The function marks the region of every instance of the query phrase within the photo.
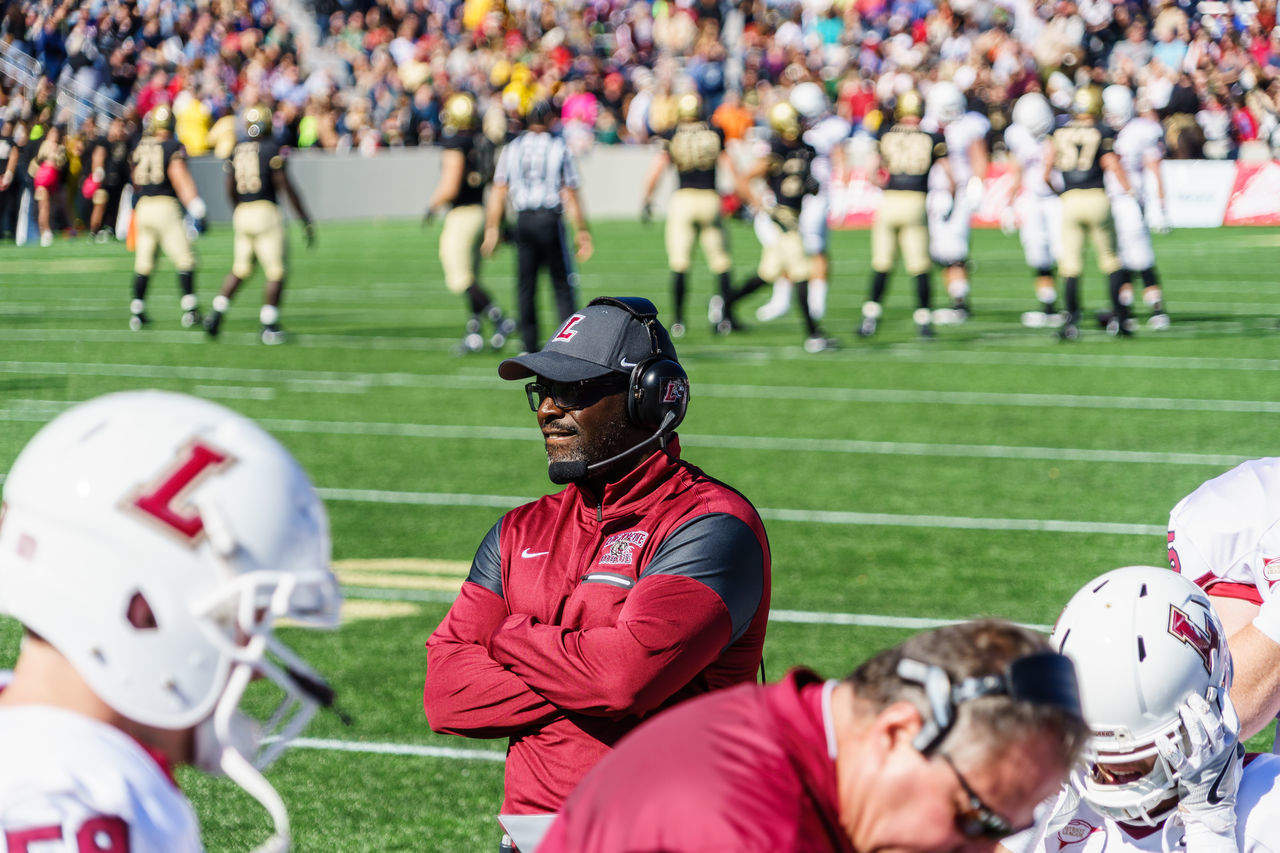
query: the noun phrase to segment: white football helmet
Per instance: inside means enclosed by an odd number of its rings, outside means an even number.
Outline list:
[[[792,89],[789,100],[792,105],[803,119],[811,122],[822,116],[829,108],[826,95],[817,83],[809,82],[802,82]]]
[[[1047,98],[1039,93],[1028,93],[1021,96],[1015,103],[1012,113],[1012,122],[1021,127],[1038,139],[1042,139],[1052,132],[1055,124],[1053,110]]]
[[[1173,751],[1188,759],[1194,750],[1180,711],[1192,694],[1204,698],[1212,711],[1238,726],[1228,695],[1232,670],[1224,628],[1204,592],[1188,579],[1170,569],[1138,566],[1113,570],[1090,581],[1071,599],[1055,624],[1050,643],[1075,662],[1085,718],[1093,732],[1084,750],[1085,766],[1074,771],[1072,781],[1085,801],[1098,812],[1121,822],[1155,825],[1165,816],[1157,807],[1178,793],[1179,773],[1165,755]],[[1118,782],[1100,777],[1098,770],[1147,760],[1154,762],[1152,768],[1140,777]]]
[[[1127,86],[1112,84],[1103,89],[1102,96],[1104,121],[1114,129],[1119,129],[1132,119],[1135,110],[1133,94]]]
[[[329,566],[330,544],[326,512],[306,475],[286,449],[250,420],[217,404],[172,392],[141,391],[110,394],[69,409],[42,429],[21,452],[6,480],[0,530],[0,609],[57,648],[106,704],[133,721],[166,730],[195,729],[196,763],[205,770],[224,772],[265,806],[276,823],[276,834],[264,849],[288,849],[288,818],[279,796],[258,771],[276,757],[322,705],[332,704],[333,693],[321,677],[273,635],[274,624],[283,618],[312,627],[337,627],[340,592]],[[284,692],[275,711],[260,728],[237,709],[247,684],[262,675]]]
[[[959,119],[967,111],[967,103],[964,95],[960,88],[950,81],[941,81],[934,84],[928,91],[925,101],[925,117],[937,122],[939,126],[944,126]]]

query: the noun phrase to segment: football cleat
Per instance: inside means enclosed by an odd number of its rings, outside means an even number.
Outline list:
[[[197,309],[192,309],[183,312],[181,316],[181,325],[185,328],[189,328],[201,325],[202,321],[202,317],[200,313]]]
[[[861,337],[867,338],[872,336],[876,333],[878,322],[877,318],[868,316],[864,316],[860,325],[857,330],[857,334]]]
[[[923,339],[932,339],[936,337],[936,332],[932,323],[925,323],[918,326],[918,335]]]
[[[277,322],[262,326],[260,336],[261,342],[266,345],[276,345],[283,344],[286,339],[286,334]]]
[[[709,323],[714,327],[718,326],[725,318],[725,301],[723,297],[717,294],[712,296],[709,301],[707,315]]]
[[[1022,325],[1028,328],[1059,328],[1063,322],[1062,314],[1054,311],[1051,307],[1047,310],[1030,311],[1022,313],[1021,318]]]
[[[806,338],[804,345],[805,352],[813,354],[828,351],[833,351],[839,349],[839,344],[836,339],[817,335]]]
[[[149,317],[144,313],[132,313],[129,322],[129,327],[131,331],[138,331],[150,323]]]
[[[1114,337],[1118,336],[1131,337],[1133,333],[1136,323],[1132,318],[1128,318],[1122,321],[1117,317],[1112,315],[1104,327],[1108,335]]]
[[[204,318],[204,329],[209,337],[214,338],[218,336],[223,315],[221,311],[213,310]]]
[[[963,308],[954,307],[950,308],[937,309],[932,312],[932,322],[941,325],[958,325],[967,321],[969,315],[967,309]]]
[[[1171,323],[1169,315],[1165,312],[1161,311],[1152,314],[1147,321],[1148,328],[1156,331],[1168,329]]]
[[[1058,336],[1060,340],[1067,341],[1075,341],[1079,339],[1080,333],[1079,326],[1080,316],[1079,312],[1064,312],[1062,316],[1062,323],[1058,331]]]

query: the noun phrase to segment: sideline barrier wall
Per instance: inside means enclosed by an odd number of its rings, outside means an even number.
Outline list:
[[[381,150],[373,158],[354,153],[295,152],[290,159],[290,173],[316,220],[365,219],[420,217],[440,174],[440,149]],[[1280,161],[1166,161],[1162,163],[1171,226],[1178,228],[1216,227],[1224,224],[1280,225]],[[588,219],[633,219],[639,216],[643,183],[656,149],[649,146],[597,147],[578,160]],[[846,182],[832,189],[831,226],[839,228],[869,227],[881,193],[862,172],[854,171]],[[191,160],[191,170],[214,221],[230,221],[230,211],[221,162],[209,156]],[[973,218],[976,227],[998,227],[1002,208],[1009,203],[1011,180],[1006,164],[994,163],[987,178],[983,203]],[[655,215],[661,216],[676,180],[671,169],[666,170],[654,198]]]

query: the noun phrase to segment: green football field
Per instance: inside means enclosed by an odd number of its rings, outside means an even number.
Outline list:
[[[692,381],[692,406],[680,433],[686,458],[746,493],[765,519],[773,550],[773,608],[765,659],[770,680],[799,663],[840,676],[869,653],[942,621],[994,615],[1046,628],[1077,586],[1104,570],[1131,564],[1164,565],[1167,511],[1198,484],[1248,458],[1276,453],[1280,400],[1280,233],[1262,228],[1175,232],[1156,241],[1173,327],[1123,341],[1090,327],[1075,345],[1020,326],[1019,314],[1034,307],[1031,279],[1016,239],[993,231],[975,234],[973,320],[928,342],[914,337],[910,280],[895,274],[880,335],[867,342],[852,335],[868,276],[868,233],[836,232],[828,331],[845,343],[839,352],[806,355],[798,315],[767,324],[751,322],[762,292],[743,313],[751,329],[724,339],[694,321],[678,349]],[[323,494],[332,518],[335,564],[348,598],[343,628],[329,635],[284,629],[285,638],[330,677],[352,726],[324,713],[268,775],[290,806],[299,851],[495,851],[504,744],[431,734],[421,710],[426,638],[444,614],[484,533],[505,509],[550,491],[538,433],[520,385],[496,379],[497,354],[456,355],[464,317],[461,300],[444,289],[436,253],[437,227],[391,222],[321,225],[317,250],[304,252],[297,230],[283,318],[292,342],[268,349],[256,340],[260,277],[246,284],[215,343],[180,327],[174,274],[165,262],[153,278],[147,331],[127,331],[131,257],[122,246],[60,241],[51,249],[0,247],[0,472],[42,423],[70,404],[113,390],[152,387],[183,391],[224,403],[259,420],[298,456]],[[581,269],[581,300],[605,294],[649,296],[667,313],[670,301],[661,226],[601,222],[595,228],[598,255]],[[199,809],[210,853],[247,850],[269,831],[265,813],[230,783],[183,772],[181,780]],[[198,285],[206,306],[230,264],[230,229],[222,225],[201,240]],[[514,255],[505,247],[486,267],[487,282],[506,306],[512,304]],[[737,281],[749,276],[758,252],[749,229],[733,225]],[[693,318],[702,318],[712,276],[699,268],[691,276]],[[19,635],[12,623],[0,623],[0,668],[13,664]],[[1088,309],[1104,307],[1105,281],[1091,268],[1084,290]],[[552,332],[550,288],[542,284],[543,336]]]

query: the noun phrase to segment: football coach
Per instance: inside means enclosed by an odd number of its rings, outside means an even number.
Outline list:
[[[754,681],[761,664],[771,590],[769,545],[761,519],[747,498],[682,459],[676,430],[687,410],[690,385],[667,332],[648,299],[601,297],[566,319],[542,350],[502,361],[498,374],[506,380],[529,380],[524,389],[544,438],[550,479],[564,489],[504,514],[483,539],[457,600],[429,640],[423,709],[434,731],[478,738],[508,737],[503,813],[522,815],[555,813],[580,779],[623,735],[660,710],[699,694]]]

